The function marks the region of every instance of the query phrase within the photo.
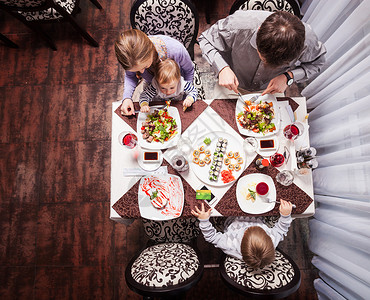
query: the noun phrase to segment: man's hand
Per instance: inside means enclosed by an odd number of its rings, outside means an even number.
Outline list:
[[[282,199],[280,199],[280,203],[279,210],[281,214],[281,215],[285,216],[289,216],[291,214],[292,208],[292,203],[288,201],[286,201]]]
[[[266,89],[263,91],[262,96],[266,94],[283,93],[284,93],[287,87],[288,87],[287,82],[286,76],[283,74],[280,75],[272,79],[269,83]]]
[[[120,108],[121,108],[121,114],[124,115],[135,115],[134,107],[132,99],[128,98],[124,99]]]
[[[224,87],[235,92],[236,93],[238,93],[238,89],[239,84],[238,80],[236,76],[229,66],[227,66],[220,71],[218,75],[219,79],[219,85]]]
[[[204,219],[208,219],[210,216],[212,208],[211,208],[207,211],[205,211],[204,204],[203,202],[200,211],[196,205],[195,207],[195,211],[193,210],[191,210],[191,213],[196,217],[201,220]]]

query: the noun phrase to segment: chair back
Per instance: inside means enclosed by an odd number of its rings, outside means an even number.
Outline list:
[[[257,0],[236,0],[233,4],[230,10],[229,14],[233,14],[237,10],[259,10],[275,12],[276,11],[286,11],[291,13],[295,15],[301,19],[301,15],[299,6],[295,0],[265,0],[261,1]]]
[[[2,4],[10,8],[37,8],[42,6],[45,4],[46,0],[0,0],[0,4]]]
[[[198,219],[194,218],[178,218],[170,220],[162,221],[156,221],[142,218],[143,223],[145,232],[149,239],[156,243],[163,243],[168,242],[179,243],[189,243],[196,239],[196,237],[200,234],[199,223]]]
[[[254,269],[246,265],[244,261],[224,254],[221,259],[220,268],[220,274],[225,283],[232,289],[246,296],[255,298],[266,299],[280,299],[286,297],[294,292],[299,288],[301,280],[300,271],[297,265],[290,257],[280,250],[276,248],[275,255],[275,260],[270,264],[261,269]]]
[[[195,6],[188,0],[136,0],[131,9],[130,16],[131,25],[133,29],[138,29],[149,35],[163,34],[174,38],[181,42],[189,51],[189,53],[194,46],[198,34],[199,22],[199,17]]]

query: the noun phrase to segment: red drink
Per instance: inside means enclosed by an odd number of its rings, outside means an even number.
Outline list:
[[[133,134],[129,133],[125,135],[122,140],[123,145],[131,149],[135,147],[137,143],[137,137]]]
[[[261,182],[257,184],[256,189],[257,194],[261,195],[262,196],[266,195],[268,193],[269,189],[268,185],[264,182]]]
[[[300,132],[298,127],[296,125],[290,124],[285,127],[283,131],[284,135],[287,139],[294,139],[298,136]]]
[[[283,155],[279,153],[275,153],[274,155],[270,156],[270,161],[271,165],[275,167],[279,167],[282,166],[285,160]]]

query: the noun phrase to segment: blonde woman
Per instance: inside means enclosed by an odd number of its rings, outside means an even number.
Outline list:
[[[132,29],[121,33],[115,43],[115,51],[117,59],[125,71],[124,88],[123,98],[121,108],[122,115],[135,115],[132,98],[133,93],[139,81],[139,77],[143,78],[146,82],[151,83],[153,78],[155,69],[160,61],[170,58],[177,62],[179,66],[181,75],[186,82],[193,82],[194,72],[194,68],[189,54],[184,46],[178,41],[168,36],[160,35],[148,36],[140,30]]]

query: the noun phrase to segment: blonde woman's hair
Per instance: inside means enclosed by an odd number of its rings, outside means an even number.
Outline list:
[[[267,234],[264,229],[258,226],[253,226],[246,229],[241,244],[241,251],[243,259],[247,265],[255,269],[264,267],[270,264],[274,261],[275,257],[275,249],[273,243],[271,239]]]
[[[158,63],[157,68],[156,66],[155,74],[154,76],[158,83],[161,84],[166,84],[170,83],[174,81],[179,81],[181,77],[180,69],[179,66],[176,61],[173,60],[168,58]]]
[[[159,61],[158,54],[155,47],[152,42],[146,34],[139,30],[135,29],[132,29],[121,32],[119,36],[115,43],[115,52],[117,59],[124,69],[124,70],[128,70],[133,68],[139,63],[145,62],[151,58],[153,58],[152,66],[156,66]]]

